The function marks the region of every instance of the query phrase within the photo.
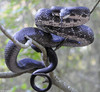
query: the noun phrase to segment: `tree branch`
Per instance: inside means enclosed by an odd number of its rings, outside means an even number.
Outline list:
[[[14,44],[22,48],[28,48],[32,43],[32,39],[29,40],[24,44],[21,43],[17,40],[11,35],[10,35],[4,27],[0,24],[0,29],[8,38],[14,42]]]
[[[0,78],[9,78],[16,77],[22,74],[23,73],[14,73],[10,71],[11,72],[0,72]]]
[[[45,61],[47,61],[47,54],[45,48],[41,45],[39,44],[35,41],[30,38],[31,37],[25,36],[28,40],[25,44],[23,44],[16,40],[13,36],[9,34],[5,28],[1,25],[0,24],[0,29],[9,39],[13,41],[14,44],[22,48],[27,48],[32,44],[33,44],[37,47],[43,52],[43,57],[42,55],[44,62],[47,63]],[[14,73],[10,71],[11,72],[0,72],[0,78],[9,78],[16,77],[22,74],[27,72],[31,73],[35,71],[35,70],[30,71],[32,70],[28,70],[28,71],[21,73]]]
[[[42,51],[43,55],[42,58],[45,64],[47,64],[48,61],[47,54],[45,47],[44,47],[40,44],[36,42],[36,41],[31,39],[30,37],[26,36],[27,39],[32,40],[32,44],[33,44]]]
[[[48,63],[48,61],[46,49],[41,45],[35,41],[30,38],[31,37],[26,36],[29,40],[24,44],[23,44],[19,42],[7,32],[7,31],[4,27],[0,25],[0,28],[3,33],[17,45],[21,47],[22,48],[26,48],[30,46],[32,44],[33,44],[41,50],[43,54],[42,58],[46,66],[48,66],[49,61]],[[57,77],[54,73],[55,72],[51,72],[50,75],[51,78],[53,82],[53,84],[61,89],[65,92],[78,92],[66,83],[61,80],[59,80],[61,79]],[[0,78],[10,78],[18,76],[22,74],[24,73],[19,73],[7,72],[3,72],[5,73],[1,72],[0,74]],[[34,71],[29,71],[32,72]]]
[[[54,72],[52,72],[49,74],[51,78],[54,85],[61,89],[65,92],[79,92],[77,90],[73,88],[69,85],[61,80],[58,76],[56,76]],[[67,79],[66,78],[66,80],[67,80]]]
[[[50,76],[54,85],[61,89],[65,92],[79,92],[73,88],[69,85],[61,80],[58,76],[56,76],[54,72],[49,73]],[[47,56],[46,49],[41,45],[42,48],[41,49],[41,50],[43,53],[43,60],[45,65],[48,66],[49,62],[47,58]],[[43,51],[42,49],[43,47],[44,49]],[[40,47],[41,46],[37,47],[40,48]],[[45,57],[45,55],[46,55],[46,56]],[[46,60],[46,61],[45,62],[45,60]]]

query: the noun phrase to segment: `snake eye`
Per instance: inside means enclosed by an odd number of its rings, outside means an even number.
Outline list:
[[[87,17],[87,15],[86,14],[82,14],[82,17]]]

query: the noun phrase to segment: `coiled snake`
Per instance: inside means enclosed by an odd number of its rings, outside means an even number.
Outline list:
[[[51,48],[59,46],[62,42],[63,41],[62,47],[63,46],[68,46],[75,47],[79,47],[88,45],[92,43],[94,39],[94,34],[92,30],[88,27],[84,25],[87,21],[88,22],[90,15],[90,11],[88,8],[84,7],[68,7],[70,8],[64,7],[57,7],[55,6],[49,9],[45,8],[38,10],[35,17],[35,24],[36,24],[38,28],[28,27],[29,28],[24,28],[16,33],[14,36],[15,39],[22,43],[24,43],[28,40],[24,37],[27,35],[28,36],[42,45],[46,48],[48,57],[50,62],[50,65],[47,67],[46,68],[43,62],[39,62],[35,60],[28,58],[23,59],[17,62],[17,57],[21,48],[17,46],[11,41],[9,41],[5,49],[5,60],[7,65],[10,70],[16,73],[23,72],[30,70],[34,71],[31,77],[31,79],[30,81],[32,86],[36,91],[40,92],[44,92],[48,90],[51,86],[51,79],[44,73],[48,73],[52,71],[56,68],[58,60],[57,61],[57,57],[53,49]],[[48,78],[49,82],[49,86],[45,89],[41,89],[37,87],[34,83],[34,80],[37,75],[44,76]],[[36,51],[40,51],[38,48],[33,45],[32,44],[32,48],[36,50]]]

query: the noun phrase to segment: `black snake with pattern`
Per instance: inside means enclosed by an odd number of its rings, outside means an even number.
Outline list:
[[[92,30],[88,27],[84,25],[82,25],[88,21],[90,16],[90,12],[88,8],[84,7],[74,7],[70,8],[62,7],[56,7],[56,6],[49,9],[44,8],[39,10],[36,15],[35,18],[35,22],[38,28],[33,28],[31,27],[25,28],[21,30],[14,35],[14,38],[18,40],[19,42],[24,43],[28,40],[25,37],[26,35],[30,37],[37,42],[45,47],[47,51],[48,56],[50,63],[51,64],[47,67],[42,63],[44,62],[39,62],[35,60],[28,58],[23,59],[17,62],[17,57],[21,48],[17,46],[11,41],[9,41],[6,47],[5,52],[5,60],[7,65],[10,70],[16,73],[23,72],[24,72],[28,70],[36,71],[32,74],[31,79],[31,84],[34,89],[40,92],[44,92],[48,90],[51,86],[51,82],[50,78],[46,75],[44,74],[52,71],[56,68],[57,64],[57,60],[58,62],[55,52],[50,48],[55,47],[56,47],[63,41],[64,41],[62,45],[65,46],[79,47],[88,45],[92,43],[94,39],[94,34]],[[49,86],[45,89],[40,89],[34,85],[34,80],[37,75],[44,76],[48,78],[49,82]],[[37,51],[35,46],[34,45],[31,47]],[[41,68],[43,69],[40,69]]]
[[[84,24],[89,21],[90,15],[90,10],[88,8],[84,7],[57,7],[55,6],[50,9],[43,8],[43,9],[38,10],[38,12],[36,14],[35,19],[35,23],[37,26],[39,28],[48,33],[52,33],[65,38],[76,41],[78,41],[76,42],[80,44],[72,44],[69,46],[77,46],[75,47],[83,46],[87,45],[93,42],[94,36],[92,35],[94,35],[91,29],[88,27],[82,24]]]

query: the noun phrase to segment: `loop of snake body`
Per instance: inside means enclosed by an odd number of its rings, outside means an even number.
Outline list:
[[[39,62],[35,60],[28,58],[23,59],[17,62],[17,57],[21,48],[17,46],[11,41],[9,41],[5,49],[5,58],[6,64],[10,70],[16,73],[23,72],[30,70],[34,71],[31,77],[31,79],[30,81],[32,86],[35,90],[39,92],[43,92],[47,91],[51,87],[51,83],[52,83],[50,79],[45,73],[48,73],[52,71],[56,68],[58,60],[57,61],[57,57],[53,49],[51,48],[56,47],[63,41],[64,41],[62,45],[63,46],[78,47],[85,46],[91,44],[94,40],[94,34],[92,30],[88,27],[84,25],[89,19],[90,15],[90,12],[88,8],[84,7],[68,7],[70,8],[64,7],[59,7],[55,6],[49,9],[45,8],[41,9],[36,13],[35,20],[35,24],[36,24],[38,28],[29,27],[25,28],[24,28],[16,33],[14,36],[15,39],[22,43],[24,43],[28,40],[24,37],[27,35],[28,36],[46,48],[50,64],[48,67],[45,67],[44,63],[43,62]],[[49,86],[45,89],[40,89],[35,85],[34,80],[37,75],[44,76],[48,78],[49,82]],[[40,50],[36,47],[33,45],[32,44],[32,48],[40,52]]]

